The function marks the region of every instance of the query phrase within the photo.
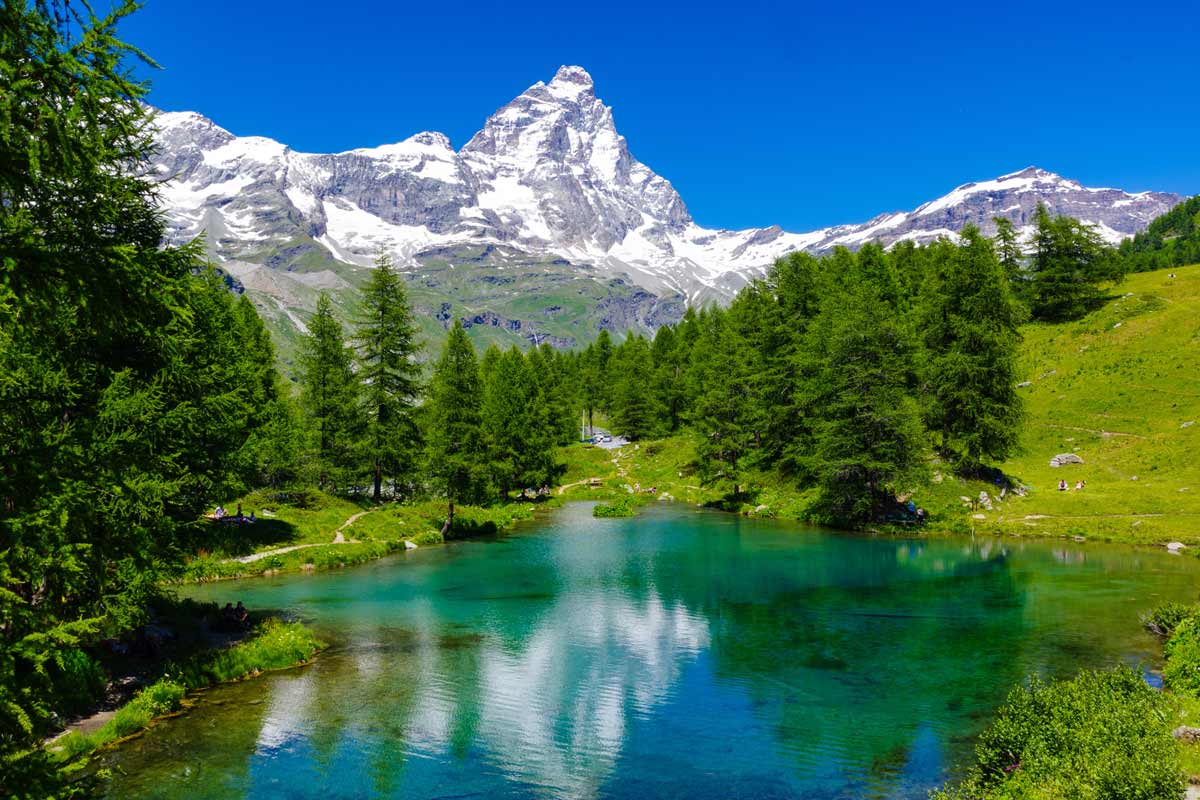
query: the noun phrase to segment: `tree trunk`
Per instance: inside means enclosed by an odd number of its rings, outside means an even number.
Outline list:
[[[448,503],[448,516],[446,521],[441,530],[441,534],[444,540],[448,536],[453,524],[454,512],[454,502],[452,498],[449,498]]]
[[[381,503],[382,467],[380,461],[376,459],[374,466],[374,503]]]

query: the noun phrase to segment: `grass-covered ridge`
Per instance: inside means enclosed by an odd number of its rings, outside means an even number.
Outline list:
[[[1019,454],[999,466],[1006,476],[1025,487],[1024,497],[1009,493],[1001,502],[993,482],[960,479],[949,466],[931,460],[928,483],[907,487],[916,503],[931,511],[930,530],[996,532],[1013,535],[1081,536],[1090,539],[1160,544],[1175,540],[1200,546],[1200,389],[1195,365],[1200,362],[1200,266],[1131,275],[1104,305],[1076,322],[1025,324],[1019,364],[1027,418],[1022,429]],[[598,499],[619,496],[635,486],[657,488],[657,495],[693,504],[709,504],[744,513],[795,519],[810,518],[814,493],[772,470],[747,470],[740,488],[702,481],[694,436],[684,433],[662,440],[629,445],[615,451],[578,447],[565,449],[567,497]],[[1085,463],[1053,469],[1048,462],[1059,453],[1076,453]],[[978,503],[979,492],[988,492],[991,511]],[[1059,493],[1058,480],[1067,479],[1072,490]],[[1082,492],[1073,488],[1079,479],[1087,482]]]
[[[1027,386],[1022,388],[1028,416],[1022,435],[1020,455],[1001,465],[1004,471],[1031,487],[1027,496],[1004,503],[978,523],[980,528],[1009,533],[1067,534],[1154,544],[1174,540],[1200,545],[1200,387],[1195,366],[1200,362],[1200,265],[1133,275],[1117,287],[1118,297],[1075,323],[1026,325],[1021,364]],[[1076,453],[1085,464],[1050,468],[1049,460],[1058,453]],[[1084,491],[1057,492],[1058,479],[1087,481]]]

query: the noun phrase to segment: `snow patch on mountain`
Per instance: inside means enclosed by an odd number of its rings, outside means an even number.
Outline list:
[[[1109,243],[1133,234],[1183,198],[1171,194],[1088,187],[1036,167],[962,186],[913,210],[886,213],[864,223],[791,234],[776,226],[746,230],[712,230],[696,225],[671,183],[634,158],[615,126],[612,109],[596,98],[592,77],[580,67],[563,66],[548,84],[539,81],[497,111],[457,153],[441,133],[423,131],[400,142],[330,154],[302,154],[263,136],[237,137],[193,111],[159,113],[155,171],[168,180],[159,189],[174,240],[187,240],[204,231],[213,257],[285,264],[296,241],[316,242],[338,261],[368,266],[382,249],[404,267],[423,251],[456,243],[504,244],[593,266],[605,274],[626,276],[652,292],[679,292],[694,302],[728,298],[782,255],[795,250],[822,252],[840,246],[855,248],[873,240],[887,246],[903,241],[928,242],[974,224],[991,234],[996,216],[1004,216],[1027,234],[1038,202],[1092,224]]]

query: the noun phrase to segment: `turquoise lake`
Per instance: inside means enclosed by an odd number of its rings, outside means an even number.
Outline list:
[[[1200,560],[1153,550],[1091,544],[985,538],[902,539],[846,535],[660,503],[633,519],[592,519],[588,503],[568,505],[500,537],[414,551],[355,569],[200,586],[189,596],[283,611],[311,623],[332,646],[311,665],[204,692],[194,710],[105,755],[111,798],[760,798],[921,798],[971,760],[973,743],[1011,687],[1032,673],[1061,678],[1088,666],[1157,665],[1162,644],[1141,628],[1140,615],[1163,600],[1194,600],[1200,590]]]

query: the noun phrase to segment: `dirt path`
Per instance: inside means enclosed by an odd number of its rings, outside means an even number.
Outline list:
[[[1056,519],[1110,519],[1133,518],[1154,518],[1170,516],[1197,516],[1196,512],[1178,512],[1169,514],[1160,512],[1150,513],[1110,514],[1092,514],[1084,515],[1030,514],[1018,519],[1025,520]]]
[[[599,481],[599,478],[588,478],[583,480],[558,487],[557,494],[562,495],[570,488],[581,485],[589,485],[594,481]]]
[[[1083,427],[1044,423],[1040,427],[1068,430],[1088,433],[1106,438],[1115,437],[1125,437],[1141,439],[1149,438],[1143,435],[1128,433],[1108,431]]]
[[[342,532],[349,527],[357,520],[376,509],[369,509],[353,515],[342,524],[336,531],[334,536],[333,543],[345,543],[349,541],[353,542],[354,540],[346,540]]]
[[[321,543],[310,543],[277,548],[231,559],[230,562],[251,563],[269,557],[312,547],[321,546]],[[355,514],[342,523],[336,531],[332,540],[332,544],[357,543],[357,540],[347,539],[342,532],[349,527],[356,521],[367,514],[371,513],[377,509],[369,509]]]
[[[310,544],[305,544],[289,546],[260,552],[245,556],[235,558],[230,560],[242,563],[251,563],[269,557],[312,547],[321,546],[317,542]]]

